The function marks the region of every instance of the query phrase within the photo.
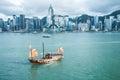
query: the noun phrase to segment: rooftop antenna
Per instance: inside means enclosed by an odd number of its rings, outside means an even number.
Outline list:
[[[52,6],[54,1],[53,0],[49,0],[50,4],[50,6]]]

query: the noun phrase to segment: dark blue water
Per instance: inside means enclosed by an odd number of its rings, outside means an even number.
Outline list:
[[[0,80],[120,80],[120,33],[63,33],[51,34],[51,38],[43,38],[41,37],[45,34],[42,33],[38,34],[24,33],[26,34],[16,33],[1,33],[0,36]],[[46,43],[45,44],[45,51],[57,51],[58,46],[59,47],[63,47],[64,49],[64,58],[60,61],[51,64],[39,65],[32,65],[28,62],[29,54],[29,44],[32,44],[32,47],[37,49],[40,54],[42,51],[42,42]]]

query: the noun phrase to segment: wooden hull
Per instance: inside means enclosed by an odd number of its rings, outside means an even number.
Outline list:
[[[64,56],[55,56],[49,59],[43,59],[35,60],[29,59],[30,63],[35,64],[45,64],[52,63],[52,62],[61,60],[63,57]]]

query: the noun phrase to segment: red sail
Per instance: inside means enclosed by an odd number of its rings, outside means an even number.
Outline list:
[[[30,52],[30,55],[28,56],[33,57],[37,57],[38,55],[37,50],[36,49],[32,49]]]
[[[58,48],[58,52],[62,53],[63,52],[64,52],[63,48]]]

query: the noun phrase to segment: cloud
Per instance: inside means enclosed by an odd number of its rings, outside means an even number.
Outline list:
[[[64,15],[77,16],[82,14],[99,15],[103,15],[111,12],[117,9],[120,9],[120,1],[118,0],[103,0],[105,1],[97,0],[50,0],[52,1],[48,0],[1,0],[0,3],[1,7],[0,5],[0,14],[7,16],[5,17],[10,16],[12,16],[14,14],[18,15],[20,14],[24,14],[29,17],[37,16],[41,18],[44,16],[46,16],[48,13],[48,8],[50,4],[52,4],[55,12],[55,14],[60,14]],[[1,15],[0,17],[2,17]]]

